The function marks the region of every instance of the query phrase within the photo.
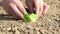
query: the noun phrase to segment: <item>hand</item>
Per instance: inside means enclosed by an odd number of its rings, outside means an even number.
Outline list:
[[[26,0],[26,4],[29,9],[30,9],[30,13],[33,13],[34,11],[34,7],[36,11],[36,14],[40,17],[42,15],[46,14],[47,11],[49,7],[50,6],[46,4],[42,1],[44,0]]]
[[[23,15],[26,14],[27,14],[27,13],[24,7],[23,8],[23,3],[22,5],[21,1],[17,0],[2,0],[2,2],[0,3],[4,8],[7,12],[15,18],[18,19],[22,19],[20,18],[24,19]]]

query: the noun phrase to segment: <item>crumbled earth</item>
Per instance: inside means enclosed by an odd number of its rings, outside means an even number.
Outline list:
[[[3,6],[0,6],[0,34],[60,34],[60,0],[44,0],[44,2],[48,4],[49,6],[50,4],[50,9],[48,11],[46,15],[40,17],[40,19],[39,19],[34,23],[29,23],[21,20],[17,20],[8,15],[7,15],[6,11],[1,7]]]

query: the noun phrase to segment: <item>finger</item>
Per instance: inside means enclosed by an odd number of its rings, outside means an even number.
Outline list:
[[[44,3],[43,6],[43,14],[42,12],[43,15],[46,14],[49,8],[49,5],[48,5]]]
[[[35,7],[36,11],[36,13],[39,17],[39,5],[40,7],[39,2],[38,0],[34,0]]]
[[[43,3],[40,3],[39,7],[40,5],[39,12],[39,16],[41,16],[43,11]]]
[[[0,0],[1,3],[3,0]]]
[[[23,8],[23,3],[22,5],[21,1],[17,0],[14,0],[14,2],[17,6],[19,9],[19,11],[20,9],[23,14],[27,14],[27,13],[24,7]]]
[[[39,7],[40,7],[39,10],[39,16],[41,16],[43,11],[43,0],[40,0],[39,3],[40,4]]]
[[[15,4],[13,3],[14,2],[10,3],[11,8],[15,11],[14,12],[16,15],[17,16],[20,18],[23,18],[23,14],[19,11]]]
[[[26,4],[30,11],[30,13],[33,13],[34,9],[33,4],[33,0],[26,0]]]

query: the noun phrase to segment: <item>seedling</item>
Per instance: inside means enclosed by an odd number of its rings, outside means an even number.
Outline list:
[[[24,17],[26,22],[35,22],[38,18],[39,17],[35,14],[25,14]]]

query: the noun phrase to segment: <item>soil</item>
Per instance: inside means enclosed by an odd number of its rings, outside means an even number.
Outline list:
[[[48,4],[49,6],[50,4],[50,7],[46,15],[39,17],[41,18],[34,23],[30,22],[32,23],[28,23],[26,22],[21,20],[17,20],[8,15],[5,10],[4,10],[2,6],[0,6],[0,34],[60,34],[60,0],[44,0],[44,2]]]

